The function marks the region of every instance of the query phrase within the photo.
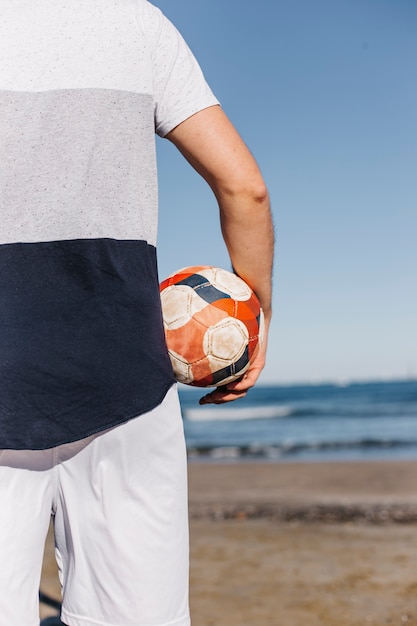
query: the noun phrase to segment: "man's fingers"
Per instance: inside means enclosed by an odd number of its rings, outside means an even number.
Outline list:
[[[200,405],[209,404],[221,404],[232,401],[236,400],[243,397],[247,394],[247,389],[239,390],[230,390],[225,387],[218,387],[213,391],[200,399],[199,403]]]

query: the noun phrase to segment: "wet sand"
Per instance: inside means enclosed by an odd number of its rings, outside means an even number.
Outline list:
[[[402,625],[417,626],[417,461],[416,462],[331,463],[216,465],[191,463],[189,467],[191,558],[191,583],[190,596],[193,626],[268,626],[311,626]],[[59,598],[59,589],[53,557],[52,541],[50,537],[46,547],[41,590]],[[42,605],[42,616],[55,613]]]

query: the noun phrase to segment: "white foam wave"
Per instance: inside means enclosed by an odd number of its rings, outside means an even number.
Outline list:
[[[189,408],[184,411],[185,418],[191,421],[208,421],[231,420],[269,419],[273,419],[285,417],[291,415],[292,411],[291,407],[283,405],[269,406],[237,407],[195,408],[191,409]]]

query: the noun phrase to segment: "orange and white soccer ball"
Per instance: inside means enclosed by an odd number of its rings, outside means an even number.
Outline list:
[[[224,385],[237,379],[246,371],[255,357],[263,339],[263,313],[256,295],[244,281],[233,273],[220,268],[208,266],[194,266],[179,270],[164,280],[160,287],[164,327],[168,349],[176,378],[180,382],[195,386],[204,387]]]

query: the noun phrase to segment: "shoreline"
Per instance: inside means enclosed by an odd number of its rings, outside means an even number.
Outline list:
[[[342,522],[349,521],[365,521],[380,523],[389,521],[405,523],[417,522],[417,461],[379,461],[328,462],[254,463],[219,463],[213,464],[189,463],[189,507],[191,519],[232,519],[239,518],[287,521],[297,520]]]

